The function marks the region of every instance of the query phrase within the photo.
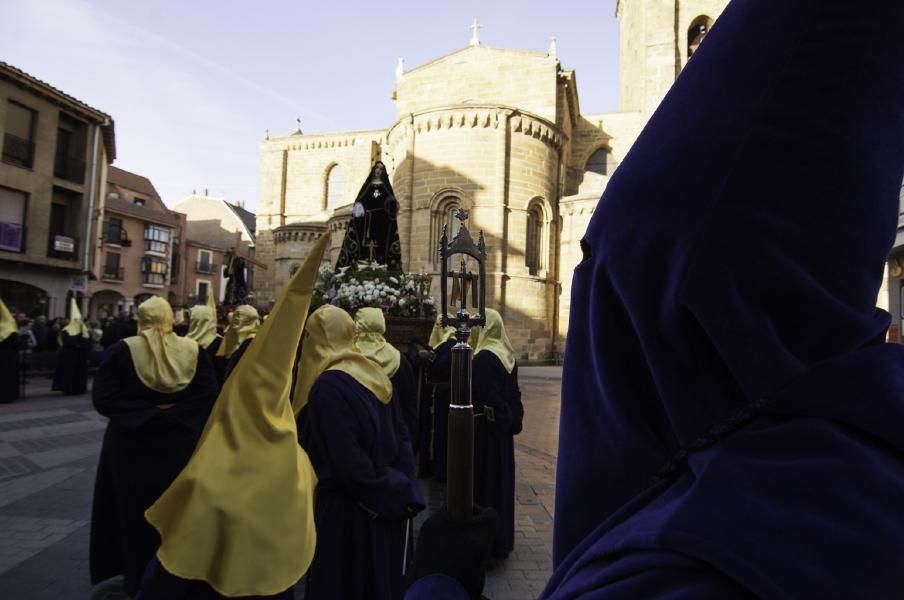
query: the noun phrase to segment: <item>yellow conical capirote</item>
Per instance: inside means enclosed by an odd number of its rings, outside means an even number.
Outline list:
[[[386,341],[384,335],[386,329],[385,318],[381,309],[370,307],[359,309],[355,315],[355,345],[361,353],[375,361],[380,365],[387,377],[393,377],[399,368],[401,360],[400,351]]]
[[[156,556],[167,571],[182,578],[202,580],[226,597],[276,595],[293,585],[305,574],[313,556],[316,538],[312,502],[317,479],[307,454],[298,444],[295,418],[289,398],[292,368],[313,291],[315,278],[330,236],[324,235],[314,246],[303,265],[287,285],[257,337],[221,391],[191,460],[164,494],[146,512],[147,520],[159,531],[162,541]]]
[[[489,351],[497,356],[508,373],[511,373],[515,365],[515,355],[513,347],[506,333],[501,315],[496,310],[487,308],[485,312],[486,323],[482,326],[473,328],[471,334],[471,340],[474,340],[474,356],[484,351]]]
[[[71,336],[75,336],[80,335],[85,338],[89,338],[89,332],[83,321],[82,316],[77,303],[75,297],[70,298],[70,320],[66,327],[62,329]]]
[[[199,348],[197,341],[177,336],[173,331],[174,316],[171,307],[167,301],[158,296],[154,296],[139,305],[137,310],[138,324],[138,335],[124,339],[129,348],[136,374],[145,386],[162,393],[174,393],[182,390],[190,384],[196,372]]]
[[[318,377],[326,370],[337,370],[347,373],[376,396],[377,400],[385,404],[392,400],[392,385],[380,366],[362,354],[354,345],[355,330],[354,322],[349,314],[342,309],[331,305],[323,305],[310,315],[306,324],[298,370],[298,376],[293,401],[294,413],[298,414],[307,403],[309,393]]]
[[[5,341],[12,333],[17,333],[18,329],[17,323],[3,301],[0,299],[0,342]]]

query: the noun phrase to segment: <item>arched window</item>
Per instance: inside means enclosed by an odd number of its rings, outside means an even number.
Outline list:
[[[461,199],[455,195],[446,195],[434,204],[434,208],[431,212],[430,253],[430,261],[437,264],[439,243],[445,225],[447,227],[446,231],[450,242],[458,232],[460,225],[460,221],[455,218],[455,214],[462,205]]]
[[[534,202],[528,207],[527,214],[525,252],[525,264],[528,269],[530,275],[537,276],[542,268],[542,263],[543,229],[544,223],[542,206],[538,202]]]
[[[695,52],[713,24],[713,20],[708,15],[700,15],[693,20],[687,31],[687,58],[689,59]]]
[[[596,173],[600,175],[608,175],[608,151],[604,147],[594,152],[589,158],[586,164],[585,171]]]
[[[325,208],[331,210],[354,201],[346,196],[346,187],[345,170],[340,164],[334,164],[329,168],[326,179]]]

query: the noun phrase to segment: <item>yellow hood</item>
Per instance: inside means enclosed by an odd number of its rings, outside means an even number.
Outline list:
[[[190,322],[189,329],[185,337],[198,343],[201,347],[206,348],[217,338],[216,321],[216,313],[207,306],[203,305],[195,305],[190,311]]]
[[[174,393],[182,390],[190,384],[195,375],[199,347],[196,341],[178,336],[173,332],[173,312],[168,302],[161,297],[155,296],[140,304],[137,311],[138,323],[138,335],[124,339],[129,348],[137,375],[144,385],[161,393]]]
[[[474,340],[474,356],[484,351],[490,351],[498,357],[508,373],[511,373],[515,365],[515,353],[510,341],[507,336],[501,316],[496,310],[487,308],[486,313],[486,322],[484,326],[472,328],[470,340]]]
[[[228,327],[224,333],[223,340],[221,343],[216,355],[228,358],[238,349],[245,340],[256,335],[260,327],[260,320],[257,310],[253,307],[249,305],[241,305],[234,310],[231,314]]]
[[[392,397],[392,385],[380,366],[362,354],[354,345],[355,325],[350,315],[342,309],[331,305],[323,305],[309,316],[306,326],[298,369],[298,380],[292,405],[297,415],[307,403],[309,393],[317,378],[326,370],[338,370],[348,374],[374,394],[381,403],[389,403]]]
[[[14,318],[2,300],[0,300],[0,342],[5,340],[12,334],[18,332],[18,325]]]
[[[384,336],[386,328],[384,315],[381,309],[369,307],[359,309],[355,316],[355,345],[360,352],[380,365],[387,377],[393,377],[398,370],[401,359],[400,351],[386,341]]]
[[[146,512],[147,520],[160,532],[162,542],[156,555],[166,570],[182,578],[203,580],[224,596],[275,595],[295,584],[306,572],[313,556],[316,541],[312,501],[317,480],[308,456],[298,444],[295,418],[289,398],[292,368],[313,291],[316,275],[330,236],[325,234],[314,246],[303,265],[287,285],[258,336],[221,390],[192,458],[167,491]]]
[[[428,343],[431,348],[435,348],[448,340],[454,338],[455,334],[455,328],[451,326],[443,327],[440,322],[440,317],[438,316],[431,332],[430,338]]]

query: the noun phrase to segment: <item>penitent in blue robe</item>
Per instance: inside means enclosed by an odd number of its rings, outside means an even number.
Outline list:
[[[499,529],[494,540],[490,555],[493,560],[504,560],[514,548],[515,501],[515,465],[513,436],[521,431],[524,411],[517,376],[517,365],[509,374],[496,355],[488,351],[484,351],[474,356],[472,369],[473,387],[472,397],[475,415],[474,440],[474,501],[478,506],[494,508],[499,516]]]
[[[724,11],[609,182],[582,242],[583,259],[575,271],[564,371],[557,476],[553,574],[544,598],[893,598],[902,596],[904,543],[904,346],[884,342],[889,315],[875,307],[886,258],[895,236],[904,163],[904,1],[882,0],[865,5],[842,0],[734,0]]]
[[[315,500],[317,543],[314,558],[307,575],[306,599],[392,600],[403,596],[402,572],[407,518],[424,507],[423,497],[414,475],[414,463],[410,444],[397,399],[385,405],[347,373],[327,370],[316,381],[311,389],[308,402],[300,418],[300,443],[309,455],[318,478]]]

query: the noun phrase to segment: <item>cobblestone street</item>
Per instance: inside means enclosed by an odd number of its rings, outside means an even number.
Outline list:
[[[92,408],[89,395],[65,397],[49,392],[49,380],[39,379],[29,383],[26,399],[11,405],[0,405],[0,589],[3,600],[122,598],[115,580],[93,590],[88,580],[89,522],[96,464],[106,422]],[[508,560],[488,573],[485,595],[494,600],[510,600],[536,597],[551,572],[551,545],[555,466],[558,429],[558,407],[561,369],[556,367],[525,367],[519,371],[525,412],[524,431],[515,438],[516,467],[516,546]],[[423,483],[432,508],[442,503],[442,485]]]

